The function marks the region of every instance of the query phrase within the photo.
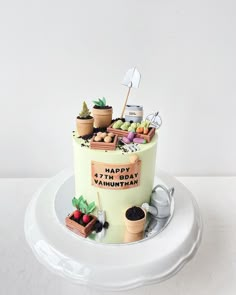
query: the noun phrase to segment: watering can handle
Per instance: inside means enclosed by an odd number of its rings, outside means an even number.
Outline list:
[[[163,190],[167,193],[169,200],[170,204],[172,199],[173,198],[174,192],[174,187],[173,187],[169,189],[164,186],[164,185],[159,184],[157,185],[156,185],[152,191],[153,192],[154,192],[159,188]]]

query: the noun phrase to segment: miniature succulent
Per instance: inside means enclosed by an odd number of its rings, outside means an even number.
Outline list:
[[[91,115],[90,117],[91,113],[88,108],[86,103],[84,100],[82,109],[79,115],[79,117],[85,119],[91,117]]]
[[[100,97],[97,101],[93,101],[94,104],[99,107],[105,107],[106,105],[106,100],[104,96],[101,100]]]

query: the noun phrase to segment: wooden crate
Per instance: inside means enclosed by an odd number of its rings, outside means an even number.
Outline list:
[[[117,145],[118,139],[118,135],[115,135],[113,140],[114,141],[110,143],[102,142],[98,142],[94,141],[95,135],[94,135],[90,142],[90,147],[91,149],[108,150],[115,150]]]
[[[147,135],[136,133],[135,137],[137,138],[141,138],[145,139],[148,143],[151,142],[152,139],[155,134],[155,131],[156,129],[152,127],[153,128],[149,128],[149,131]],[[113,128],[112,127],[115,122],[114,122],[107,128],[107,132],[111,132],[119,136],[120,137],[124,137],[122,136],[127,137],[129,132],[130,131],[125,131],[121,129],[117,129]]]
[[[67,216],[65,220],[66,226],[74,232],[86,238],[92,231],[92,228],[96,222],[97,218],[96,216],[90,214],[91,220],[86,226],[81,225],[73,220],[71,219],[71,215],[72,217],[74,213],[73,212],[68,216]]]

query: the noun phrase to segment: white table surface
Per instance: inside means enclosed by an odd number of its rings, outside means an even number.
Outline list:
[[[179,181],[183,183],[194,195],[199,205],[204,225],[203,237],[201,245],[195,257],[176,275],[163,283],[114,294],[125,294],[129,295],[153,294],[204,295],[219,294],[236,295],[236,177],[178,177]],[[44,183],[47,179],[0,179],[0,196],[1,200],[0,207],[1,218],[0,227],[0,295],[26,294],[41,295],[55,294],[59,295],[66,294],[112,294],[98,291],[72,284],[51,273],[37,261],[25,240],[24,233],[24,220],[25,210],[34,192]]]

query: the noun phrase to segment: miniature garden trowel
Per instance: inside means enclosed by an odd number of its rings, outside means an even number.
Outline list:
[[[97,193],[98,205],[98,209],[97,216],[98,220],[103,224],[104,224],[106,220],[105,219],[105,212],[106,211],[102,210],[100,196],[98,191]]]
[[[132,88],[138,88],[140,83],[141,75],[137,69],[135,68],[130,68],[126,73],[123,80],[122,84],[128,87],[128,91],[126,97],[123,107],[121,115],[121,119],[122,117],[123,119],[124,113],[128,99],[131,89]]]

